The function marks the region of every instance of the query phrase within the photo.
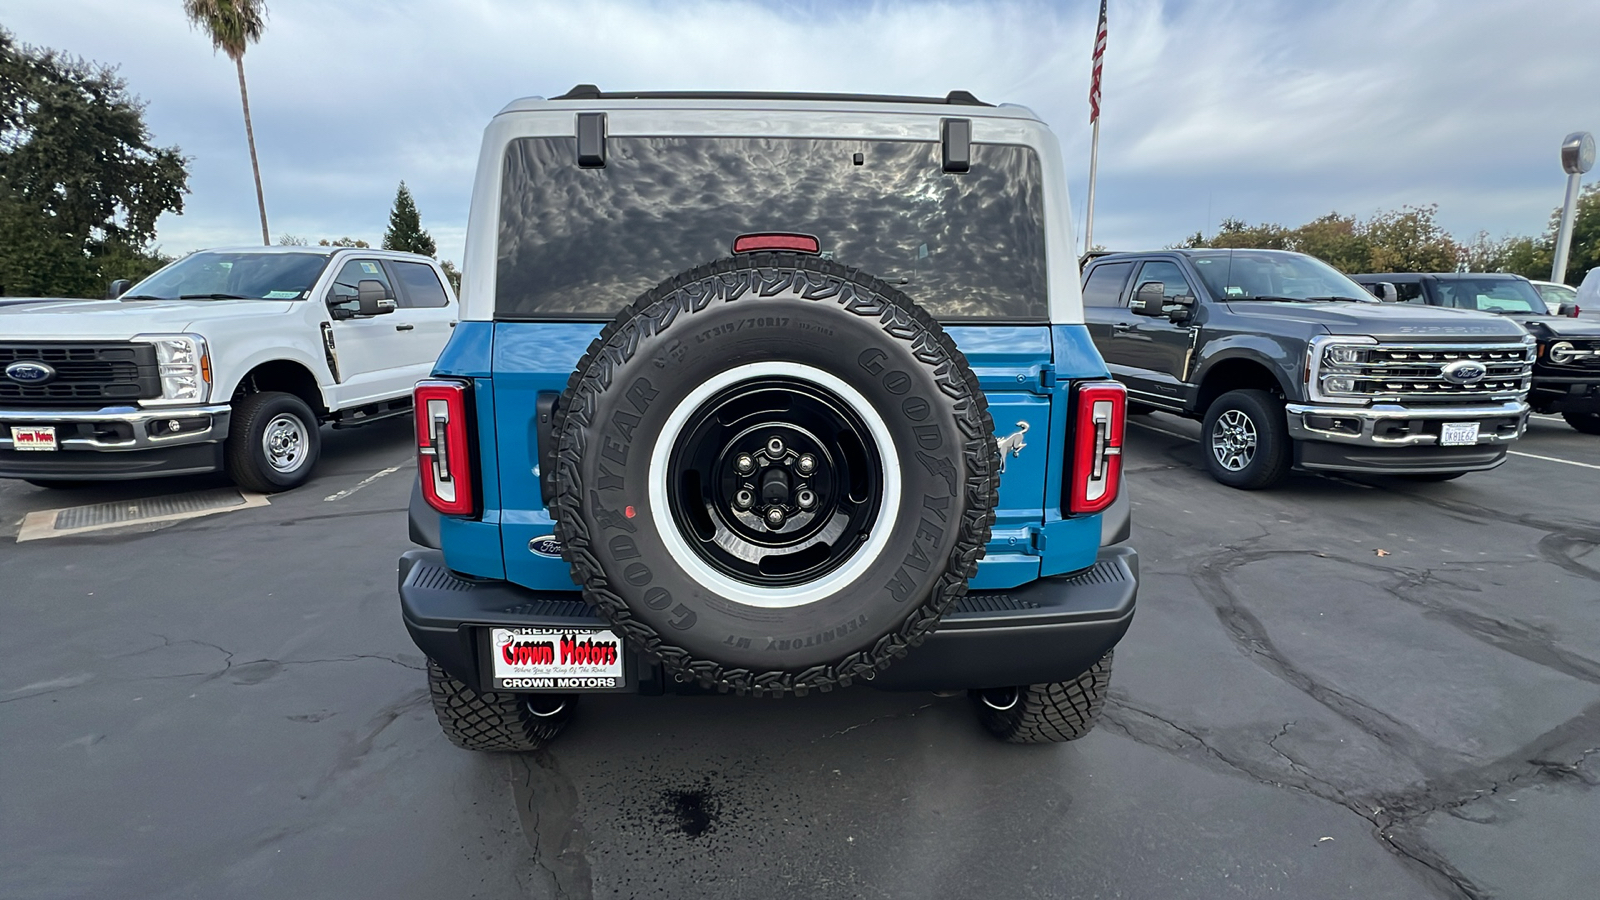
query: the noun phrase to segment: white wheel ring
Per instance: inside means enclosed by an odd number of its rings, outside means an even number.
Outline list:
[[[690,578],[718,596],[747,606],[774,609],[802,606],[832,595],[862,575],[885,548],[897,520],[902,492],[898,453],[886,423],[861,393],[836,376],[810,366],[795,363],[763,362],[740,365],[711,377],[686,396],[670,414],[652,449],[647,476],[647,498],[652,522],[671,556]],[[712,568],[687,544],[672,517],[667,496],[668,458],[690,417],[709,397],[738,382],[769,377],[779,377],[809,382],[834,394],[862,419],[877,446],[883,465],[879,510],[868,539],[844,564],[816,581],[800,586],[764,588],[742,582]]]

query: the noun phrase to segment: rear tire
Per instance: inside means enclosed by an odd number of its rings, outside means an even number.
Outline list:
[[[1274,486],[1288,474],[1292,460],[1292,441],[1288,435],[1283,401],[1268,391],[1249,389],[1231,391],[1224,394],[1211,404],[1204,415],[1201,443],[1207,469],[1215,480],[1225,485],[1246,490],[1258,490]]]
[[[280,392],[262,392],[243,396],[234,402],[228,438],[225,445],[225,463],[228,474],[239,486],[261,493],[276,493],[297,487],[309,480],[320,453],[319,421],[310,407],[296,395]]]
[[[526,752],[540,749],[560,733],[570,718],[573,698],[560,698],[562,706],[542,715],[529,708],[530,699],[556,701],[555,697],[497,692],[480,693],[449,675],[431,658],[426,667],[432,704],[442,729],[451,742],[464,749],[487,752]]]
[[[1562,416],[1569,425],[1581,433],[1593,435],[1600,435],[1600,413],[1594,412],[1563,411]]]
[[[1028,744],[1065,742],[1078,739],[1091,731],[1103,706],[1111,675],[1113,651],[1108,651],[1091,669],[1071,681],[970,692],[981,722],[995,736],[1009,743]]]

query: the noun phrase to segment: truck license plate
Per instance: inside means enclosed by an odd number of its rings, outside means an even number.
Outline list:
[[[491,690],[540,691],[613,690],[625,687],[623,663],[623,641],[610,630],[575,629],[503,628],[490,628]]]
[[[1471,422],[1469,423],[1444,423],[1442,427],[1441,446],[1464,446],[1475,445],[1478,439],[1480,423]]]
[[[20,451],[54,451],[58,449],[55,426],[10,426],[13,449]]]

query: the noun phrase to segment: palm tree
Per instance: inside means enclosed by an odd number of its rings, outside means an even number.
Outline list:
[[[263,0],[183,0],[184,11],[193,26],[202,30],[209,36],[216,50],[222,50],[236,65],[246,130],[260,214],[263,243],[271,245],[259,167],[253,133],[243,62],[247,44],[259,42],[264,30],[267,11]]]

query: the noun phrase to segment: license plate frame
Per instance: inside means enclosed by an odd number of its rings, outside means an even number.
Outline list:
[[[1440,445],[1445,447],[1468,446],[1475,446],[1478,442],[1480,431],[1480,422],[1455,423],[1447,422],[1441,424]]]
[[[631,685],[629,655],[623,638],[607,627],[488,626],[481,629],[482,675],[486,690],[525,693],[586,693],[627,691]]]
[[[14,425],[9,428],[13,450],[35,452],[52,452],[60,449],[55,426],[18,426]]]

